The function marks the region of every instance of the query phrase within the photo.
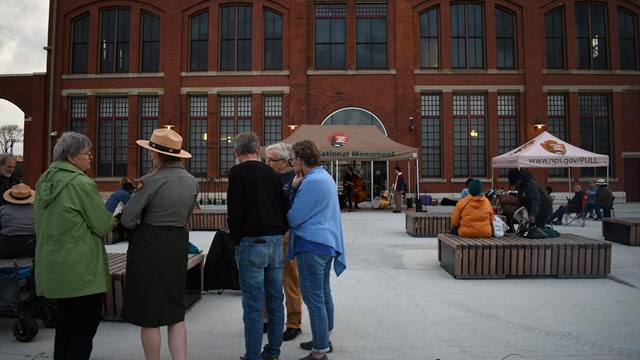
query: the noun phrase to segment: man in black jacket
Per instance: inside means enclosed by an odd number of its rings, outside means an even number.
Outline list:
[[[272,168],[262,162],[258,155],[260,144],[258,136],[251,132],[239,133],[235,138],[234,152],[237,164],[229,170],[227,200],[229,230],[233,243],[237,246],[236,254],[242,298],[245,346],[244,360],[265,360],[278,359],[283,338],[284,319],[283,268],[283,235],[288,229],[287,214],[289,203],[283,192],[281,180]],[[262,311],[264,299],[268,313],[268,341],[261,354],[263,321]]]
[[[15,176],[14,172],[16,167],[16,159],[14,155],[10,154],[2,154],[0,157],[0,206],[6,204],[7,202],[1,195],[13,186],[20,182]]]
[[[534,223],[538,227],[544,227],[548,220],[549,216],[552,212],[552,200],[546,193],[537,183],[530,172],[526,170],[512,169],[508,173],[508,178],[510,185],[515,185],[518,194],[517,195],[520,202],[527,210],[529,215],[529,223]]]

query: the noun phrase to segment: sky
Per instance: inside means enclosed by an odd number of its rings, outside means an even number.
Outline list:
[[[47,45],[49,0],[0,0],[0,49],[0,75],[13,74],[28,74],[46,72],[46,51],[42,48]],[[0,99],[0,125],[16,124],[23,128],[24,124],[24,113],[14,105],[4,99]],[[22,144],[14,148],[14,154],[22,154]]]

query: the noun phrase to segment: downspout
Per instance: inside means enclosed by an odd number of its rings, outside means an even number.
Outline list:
[[[57,0],[53,0],[53,4],[52,19],[50,19],[51,27],[51,32],[49,48],[49,91],[48,122],[47,143],[47,166],[51,163],[52,157],[52,144],[53,120],[54,86],[55,57],[56,51],[55,41],[56,43],[57,17]]]

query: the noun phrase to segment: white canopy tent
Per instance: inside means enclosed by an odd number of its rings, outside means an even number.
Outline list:
[[[609,176],[609,156],[590,152],[575,146],[560,139],[545,131],[543,133],[515,149],[493,158],[492,163],[492,168],[569,168],[569,192],[571,192],[571,173],[570,168],[575,167],[607,167],[607,183]]]

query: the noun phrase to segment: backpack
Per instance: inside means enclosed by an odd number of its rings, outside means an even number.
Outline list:
[[[239,279],[239,273],[235,257],[235,251],[229,232],[220,230],[222,231],[217,231],[210,246],[204,265],[203,288],[205,291],[212,290],[217,290],[220,295],[225,289],[240,290]]]

